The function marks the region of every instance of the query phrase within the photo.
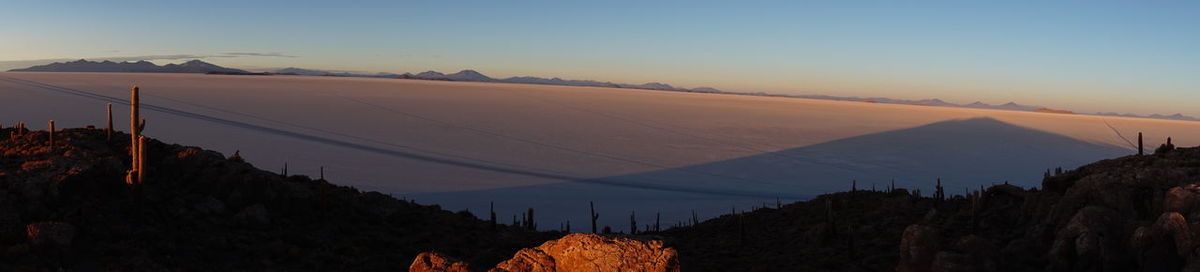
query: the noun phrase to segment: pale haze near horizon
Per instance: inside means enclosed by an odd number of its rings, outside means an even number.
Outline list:
[[[971,3],[933,1],[917,3],[843,2],[631,2],[574,3],[547,1],[501,2],[422,2],[360,1],[356,2],[282,1],[185,3],[177,1],[114,1],[102,3],[46,3],[42,1],[6,1],[0,12],[0,63],[50,59],[96,59],[145,56],[160,64],[198,58],[224,66],[247,69],[292,67],[393,73],[474,69],[494,77],[534,76],[636,83],[656,81],[684,87],[708,86],[734,91],[921,99],[939,98],[960,104],[979,100],[994,104],[1012,101],[1085,112],[1178,113],[1200,117],[1192,102],[1200,98],[1200,52],[1200,20],[1194,15],[1200,6],[1193,2],[1143,4],[1099,2],[1017,3]]]

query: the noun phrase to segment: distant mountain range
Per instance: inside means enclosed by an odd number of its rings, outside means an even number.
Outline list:
[[[798,98],[876,103],[901,104],[946,107],[953,107],[1067,114],[1076,114],[1071,111],[1019,104],[1013,102],[997,105],[992,105],[977,101],[969,104],[956,104],[937,99],[910,100],[875,97],[868,98],[819,95],[802,95],[776,94],[761,92],[731,92],[709,87],[683,88],[657,82],[638,84],[618,83],[589,80],[573,80],[524,76],[496,79],[470,69],[450,74],[433,71],[427,71],[415,74],[407,73],[402,74],[382,73],[370,74],[319,70],[290,67],[261,73],[254,73],[244,70],[223,67],[198,60],[193,60],[179,64],[170,64],[159,66],[147,61],[130,62],[90,61],[81,59],[76,61],[58,62],[21,69],[13,69],[12,72],[131,72],[154,73],[207,73],[211,74],[282,75],[391,78],[475,82],[488,82],[574,86],[602,87],[704,93],[711,93]],[[1193,121],[1200,121],[1200,118],[1182,115],[1178,113],[1171,115],[1154,114],[1150,115],[1140,115],[1124,113],[1103,112],[1090,115]]]
[[[170,64],[159,66],[147,61],[129,62],[94,61],[81,60],[66,62],[58,62],[21,69],[14,69],[9,71],[18,72],[123,72],[146,73],[225,73],[232,74],[251,73],[244,70],[223,67],[198,60],[194,60],[178,64]]]

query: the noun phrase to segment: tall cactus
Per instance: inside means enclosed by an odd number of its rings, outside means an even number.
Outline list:
[[[630,230],[630,235],[637,234],[638,229],[636,219],[635,212],[631,211],[630,220],[630,225],[631,223]]]
[[[599,214],[595,212],[594,206],[594,202],[589,201],[590,209],[590,216],[592,233],[595,234],[597,233],[597,221],[599,217]]]
[[[112,103],[107,103],[107,116],[106,137],[106,141],[111,141],[112,139],[113,126],[112,111]]]
[[[494,202],[490,202],[489,207],[490,218],[489,221],[492,225],[492,229],[495,230],[497,227],[497,223],[496,214],[494,210]]]
[[[1138,155],[1144,155],[1143,139],[1143,135],[1140,131],[1138,134]]]
[[[138,162],[137,169],[137,184],[140,185],[144,183],[145,169],[145,144],[146,136],[139,136],[138,138],[137,151],[138,149],[137,162]]]
[[[139,116],[139,87],[133,86],[131,89],[130,107],[131,111],[130,116],[130,123],[131,141],[130,145],[131,167],[127,174],[126,179],[127,184],[132,185],[139,185],[143,183],[144,179],[144,161],[145,151],[143,150],[145,146],[145,137],[140,134],[145,128],[147,121]]]
[[[530,231],[536,231],[537,227],[537,226],[534,215],[534,210],[532,207],[528,208],[528,212],[526,213],[525,224],[526,229]]]
[[[136,157],[138,153],[137,148],[137,143],[140,132],[138,121],[139,119],[139,87],[135,86],[131,87],[130,108],[130,126],[131,140],[130,144],[131,148],[130,155],[134,158],[133,165],[137,165]]]
[[[49,120],[48,124],[49,130],[49,145],[52,149],[55,145],[54,140],[55,124],[53,120]]]
[[[656,213],[654,228],[655,233],[656,232],[660,232],[661,230],[660,225],[661,213]]]

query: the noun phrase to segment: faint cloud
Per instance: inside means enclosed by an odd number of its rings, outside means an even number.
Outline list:
[[[290,55],[286,55],[281,53],[273,52],[266,53],[252,52],[228,52],[222,54],[226,55],[223,57],[237,57],[244,56],[267,57],[278,57],[293,58],[298,56]]]

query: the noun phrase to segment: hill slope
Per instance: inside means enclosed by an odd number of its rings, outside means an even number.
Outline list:
[[[946,198],[928,197],[932,192],[911,192],[907,190],[857,191],[824,195],[812,200],[781,206],[770,205],[750,212],[737,212],[691,226],[671,229],[658,234],[667,237],[668,245],[677,248],[685,271],[1038,271],[1192,271],[1200,266],[1199,240],[1195,238],[1200,230],[1200,187],[1194,184],[1200,177],[1200,148],[1162,149],[1155,155],[1129,156],[1097,162],[1069,171],[1047,175],[1041,189],[1028,190],[1005,184],[971,191],[967,196],[960,192],[948,192]]]
[[[487,266],[508,258],[518,250],[558,237],[562,233],[535,233],[491,224],[466,213],[452,213],[433,206],[422,206],[377,193],[360,191],[301,176],[284,176],[255,168],[239,158],[228,158],[211,151],[148,140],[146,184],[134,188],[126,185],[123,178],[129,162],[127,134],[115,133],[112,141],[106,141],[104,129],[72,129],[55,132],[57,146],[49,146],[47,132],[0,128],[0,234],[0,270],[108,270],[153,271],[166,269],[191,270],[404,270],[418,253],[425,251],[445,252]]]

